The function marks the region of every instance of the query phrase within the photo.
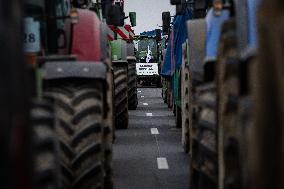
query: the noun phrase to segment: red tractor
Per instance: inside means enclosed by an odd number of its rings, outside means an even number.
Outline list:
[[[35,92],[37,99],[48,99],[54,102],[55,120],[53,127],[56,130],[53,136],[54,146],[58,145],[58,154],[54,151],[49,155],[50,159],[46,156],[39,159],[39,163],[37,169],[40,174],[49,171],[49,176],[43,176],[43,182],[48,185],[48,180],[58,173],[54,159],[58,159],[60,169],[59,174],[60,181],[58,183],[60,188],[113,188],[111,167],[113,128],[113,90],[110,51],[108,44],[106,24],[102,23],[95,12],[79,8],[84,5],[82,1],[53,0],[49,1],[45,0],[28,0],[25,5],[26,10],[25,21],[25,51],[27,59],[34,69]],[[113,10],[112,14],[108,14],[108,22],[118,23],[114,18],[122,17],[121,12],[111,5],[105,9],[105,15],[109,10]]]

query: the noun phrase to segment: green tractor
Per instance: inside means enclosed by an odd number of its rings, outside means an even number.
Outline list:
[[[137,86],[136,71],[134,66],[136,63],[136,59],[134,53],[135,48],[133,43],[134,31],[132,30],[130,25],[124,25],[120,27],[115,27],[110,25],[111,30],[113,31],[114,37],[111,42],[112,56],[112,64],[114,72],[114,85],[115,91],[114,95],[115,119],[115,129],[127,129],[129,122],[129,115],[128,110],[135,110],[138,104],[137,91]],[[136,26],[136,13],[131,11],[129,15],[132,27]],[[121,4],[121,9],[124,10],[124,4]]]
[[[160,87],[161,85],[160,70],[162,50],[161,49],[161,40],[162,42],[161,35],[161,30],[157,29],[152,31],[142,33],[138,36],[136,36],[137,52],[136,56],[138,61],[136,65],[137,75],[137,81],[140,86],[153,86]]]
[[[128,127],[128,122],[129,118],[128,111],[128,71],[127,50],[127,43],[125,40],[121,39],[117,39],[117,40],[111,42],[112,50],[112,59],[114,74],[114,80],[115,96],[114,100],[115,104],[115,128],[118,129],[127,129]]]

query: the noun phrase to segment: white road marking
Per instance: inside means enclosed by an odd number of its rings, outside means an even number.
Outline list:
[[[144,98],[144,96],[141,96],[141,98]]]
[[[159,135],[159,132],[157,128],[151,128],[151,134],[154,135]]]
[[[138,93],[141,93],[143,91],[138,91]]]
[[[162,157],[158,158],[157,159],[158,169],[165,169],[163,170],[168,169],[169,169],[168,163],[166,158]]]
[[[154,115],[151,113],[146,113],[146,116],[151,117]]]
[[[144,106],[148,106],[148,103],[143,103]]]

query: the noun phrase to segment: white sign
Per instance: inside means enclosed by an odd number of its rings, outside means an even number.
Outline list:
[[[35,53],[40,52],[40,24],[37,20],[36,22],[32,17],[28,17],[24,19],[24,25],[25,29],[24,34],[24,51],[27,53]]]
[[[136,65],[137,75],[140,76],[148,76],[159,75],[159,72],[158,63],[137,63]]]

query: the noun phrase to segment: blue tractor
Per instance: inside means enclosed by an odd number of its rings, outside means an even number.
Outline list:
[[[187,38],[183,46],[183,57],[181,62],[176,62],[175,65],[181,64],[181,105],[182,143],[184,148],[190,155],[190,178],[191,188],[216,188],[220,189],[229,188],[269,188],[269,181],[276,188],[283,187],[283,183],[279,177],[283,172],[283,158],[276,158],[283,156],[283,146],[279,140],[283,136],[283,132],[276,128],[283,124],[283,98],[280,97],[283,92],[283,60],[283,47],[279,46],[283,25],[280,17],[283,4],[276,0],[272,2],[256,0],[217,0],[175,1],[170,2],[177,5],[177,13],[185,15],[188,10],[193,11],[193,18],[187,21]],[[277,177],[270,177],[267,173],[272,170],[276,172]],[[274,27],[271,24],[273,15],[278,25]]]

